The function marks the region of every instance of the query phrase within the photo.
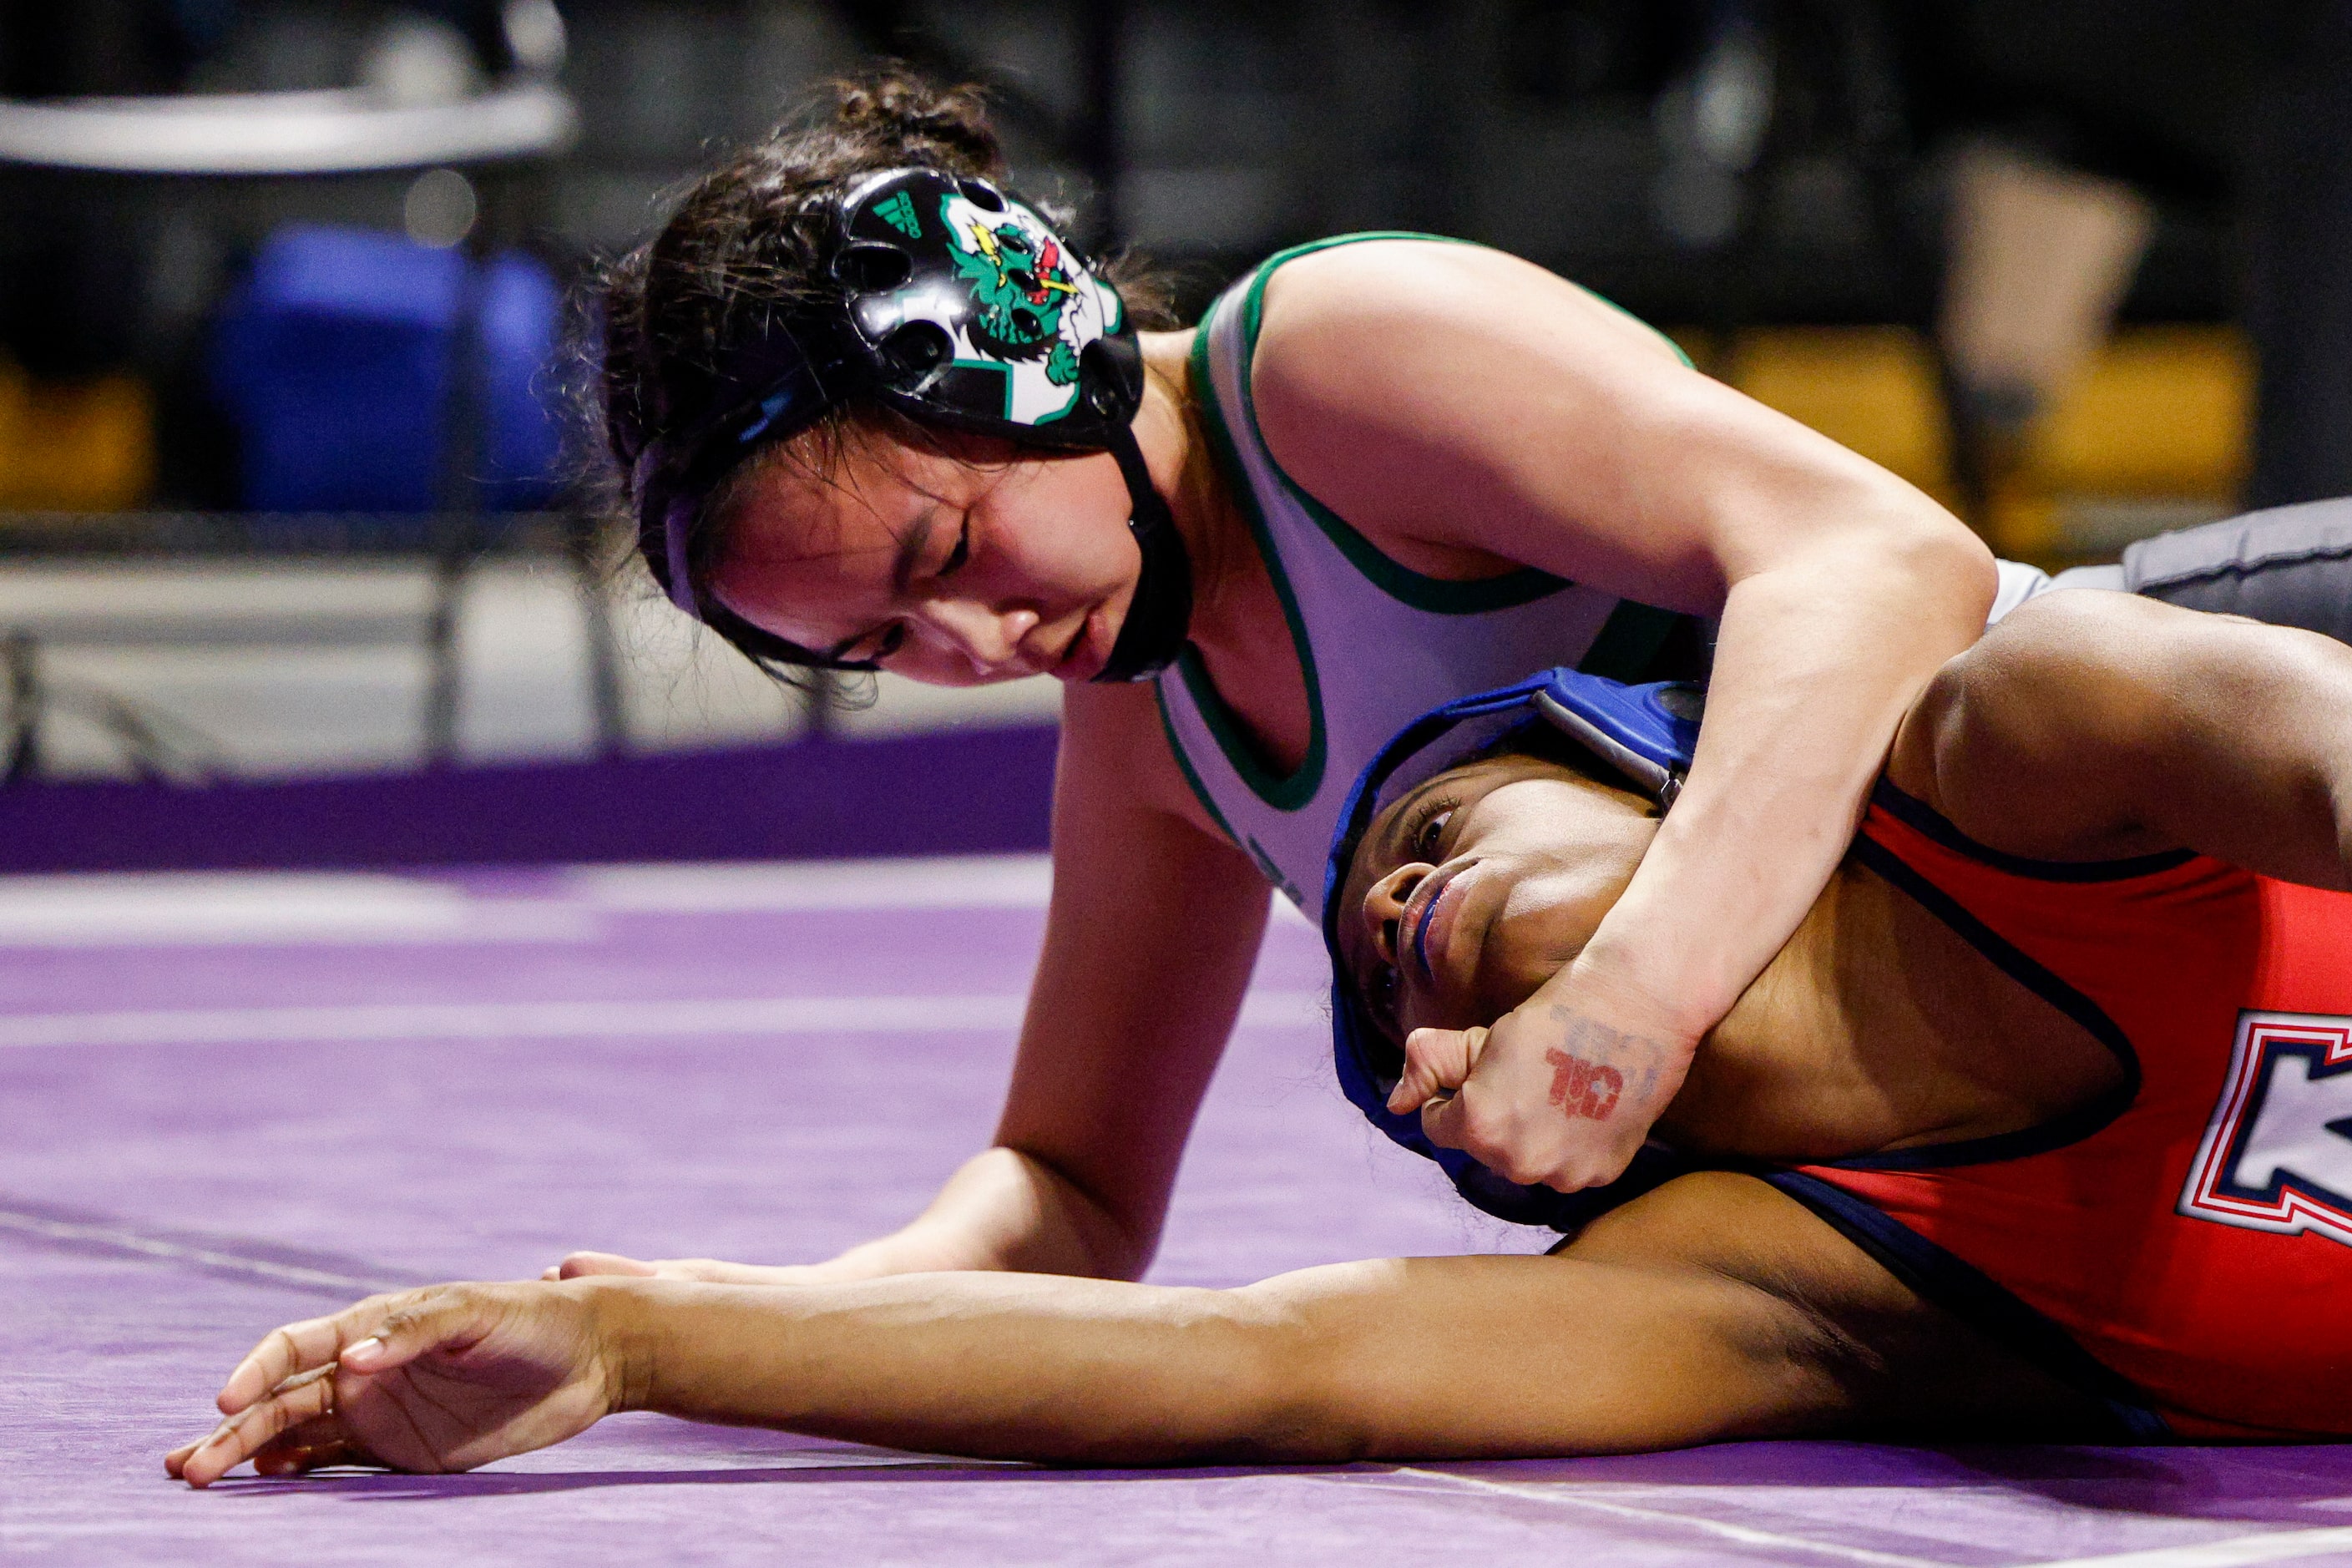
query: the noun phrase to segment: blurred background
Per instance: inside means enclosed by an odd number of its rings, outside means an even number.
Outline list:
[[[884,55],[992,88],[1023,188],[1076,208],[1085,236],[1177,268],[1190,310],[1275,247],[1352,228],[1413,228],[1484,240],[1547,264],[1673,332],[1701,367],[1881,462],[1953,506],[2006,555],[2052,566],[2111,558],[2129,540],[2252,507],[2352,491],[2352,6],[2340,0],[1177,0],[824,4],[818,0],[0,1],[0,868],[37,869],[945,851],[1041,847],[1056,695],[1049,681],[939,696],[886,679],[870,706],[836,709],[771,685],[659,604],[583,499],[572,398],[581,380],[573,293],[583,269],[649,236],[667,190],[775,120],[812,81]],[[901,779],[936,779],[938,799],[878,826],[866,803]]]

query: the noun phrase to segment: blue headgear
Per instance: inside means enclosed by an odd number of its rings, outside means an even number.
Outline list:
[[[1569,1194],[1509,1183],[1460,1151],[1440,1148],[1425,1138],[1418,1113],[1392,1115],[1384,1105],[1400,1068],[1395,1049],[1382,1041],[1345,975],[1339,942],[1339,894],[1359,842],[1384,805],[1473,753],[1528,725],[1545,724],[1582,743],[1665,811],[1677,797],[1697,742],[1705,689],[1696,684],[1666,682],[1631,686],[1563,667],[1443,705],[1408,724],[1366,767],[1341,807],[1327,869],[1323,932],[1333,966],[1334,1061],[1348,1099],[1391,1141],[1438,1163],[1469,1203],[1510,1222],[1574,1230],[1601,1212],[1668,1179],[1685,1167],[1655,1146],[1643,1148],[1624,1177],[1608,1188]]]
[[[636,431],[624,439],[643,553],[677,606],[753,644],[772,640],[698,595],[688,570],[688,537],[704,502],[723,479],[760,448],[793,435],[848,399],[865,395],[919,421],[1063,450],[1108,450],[1120,465],[1143,568],[1100,681],[1139,680],[1171,663],[1184,644],[1192,596],[1187,551],[1147,470],[1130,426],[1145,390],[1140,348],[1118,295],[1036,212],[988,180],[913,166],[870,174],[828,205],[824,295],[775,310],[722,365],[706,405],[656,436]],[[796,662],[828,663],[785,646]],[[834,661],[840,668],[873,668],[868,661]]]

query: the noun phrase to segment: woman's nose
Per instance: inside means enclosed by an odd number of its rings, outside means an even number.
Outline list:
[[[1377,880],[1368,889],[1360,909],[1366,934],[1382,963],[1394,964],[1398,927],[1407,900],[1432,868],[1424,863],[1413,863],[1397,868]]]
[[[1023,659],[1022,640],[1037,624],[1040,616],[1034,609],[1022,608],[1002,611],[987,605],[962,600],[936,600],[927,606],[925,618],[940,632],[947,642],[971,664],[976,673],[993,674]]]

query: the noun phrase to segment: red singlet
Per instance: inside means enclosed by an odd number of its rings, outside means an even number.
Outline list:
[[[1812,1166],[1772,1178],[1927,1295],[2108,1396],[2143,1435],[2278,1439],[2352,1434],[2352,895],[2306,889],[2185,852],[2090,866],[2025,860],[1978,846],[1921,804],[1882,784],[1854,849],[1858,858],[1921,901],[1992,961],[2118,1052],[2130,1079],[2104,1101],[2025,1133]]]

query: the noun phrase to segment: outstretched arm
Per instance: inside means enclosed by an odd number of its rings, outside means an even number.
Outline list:
[[[1725,1438],[1828,1431],[1894,1407],[1932,1420],[1953,1398],[1908,1374],[1932,1361],[1984,1397],[1986,1354],[1794,1203],[1748,1177],[1687,1177],[1593,1228],[1573,1256],[1421,1258],[1327,1266],[1226,1292],[1008,1274],[929,1275],[787,1289],[623,1279],[445,1286],[383,1298],[271,1333],[227,1380],[219,1430],[166,1460],[171,1472],[203,1486],[247,1458],[273,1474],[354,1460],[415,1470],[465,1468],[569,1436],[612,1410],[636,1409],[971,1456],[1098,1463],[1546,1455],[1644,1449]]]
[[[1363,1262],[1308,1269],[1235,1290],[1175,1289],[1056,1277],[963,1273],[782,1289],[633,1279],[445,1286],[383,1298],[274,1331],[235,1370],[218,1399],[226,1417],[210,1436],[167,1457],[168,1472],[201,1487],[249,1458],[266,1474],[356,1461],[424,1472],[467,1468],[571,1436],[611,1411],[638,1409],[947,1453],[1057,1462],[1287,1461],[1544,1456],[1643,1450],[1722,1439],[1850,1431],[2097,1433],[2098,1408],[1928,1305],[1791,1199],[1748,1176],[1712,1173],[1678,1179],[1596,1223],[1561,1257],[1486,1256]]]
[[[2182,609],[2123,594],[2084,592],[2050,595],[2021,608],[1939,674],[1901,731],[1887,774],[1983,843],[2011,853],[2054,859],[2116,858],[2186,847],[2280,879],[2328,888],[2352,888],[2352,649],[2318,635]]]

